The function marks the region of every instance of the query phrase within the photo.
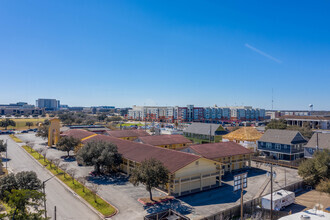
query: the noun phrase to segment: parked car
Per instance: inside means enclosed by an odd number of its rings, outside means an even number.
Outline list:
[[[23,131],[20,132],[22,133],[28,133],[28,131],[27,130],[23,130]]]

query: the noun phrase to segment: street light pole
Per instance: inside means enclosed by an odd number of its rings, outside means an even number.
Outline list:
[[[272,216],[273,212],[272,214],[273,204],[273,166],[271,163],[271,171],[270,175],[271,187],[271,197],[270,212],[270,220],[272,220]]]
[[[7,153],[8,155],[8,147],[7,143],[8,139],[6,139],[6,166],[5,164],[6,168],[7,171],[6,172],[8,173],[7,167],[8,169],[7,165],[8,159]]]
[[[58,175],[62,173],[57,173],[59,174],[54,175],[51,177],[42,182],[42,185],[44,197],[44,205],[45,213],[45,217],[47,220],[47,215],[46,200],[45,185],[45,183],[53,178]]]

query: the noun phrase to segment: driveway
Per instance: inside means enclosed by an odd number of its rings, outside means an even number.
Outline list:
[[[47,206],[47,211],[48,217],[54,218],[54,208],[56,205],[57,215],[57,219],[69,220],[70,219],[87,219],[92,220],[99,219],[98,215],[89,208],[83,203],[73,194],[62,185],[58,180],[54,178],[48,181],[45,186]],[[30,157],[26,151],[10,138],[2,135],[0,138],[1,140],[8,139],[8,168],[15,173],[22,171],[33,171],[37,173],[38,177],[41,181],[45,180],[53,176],[38,163],[37,161]]]

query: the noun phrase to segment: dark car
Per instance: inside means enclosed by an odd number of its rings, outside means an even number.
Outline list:
[[[22,133],[28,133],[28,131],[27,130],[23,130],[23,131],[20,132]]]

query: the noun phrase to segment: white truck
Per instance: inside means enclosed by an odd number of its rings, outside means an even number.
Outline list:
[[[282,190],[280,190],[273,193],[273,207],[272,205],[273,210],[277,210],[278,211],[291,204],[295,202],[295,193],[290,191]],[[271,194],[269,194],[263,197],[262,196],[261,202],[262,208],[270,210],[271,208]]]

